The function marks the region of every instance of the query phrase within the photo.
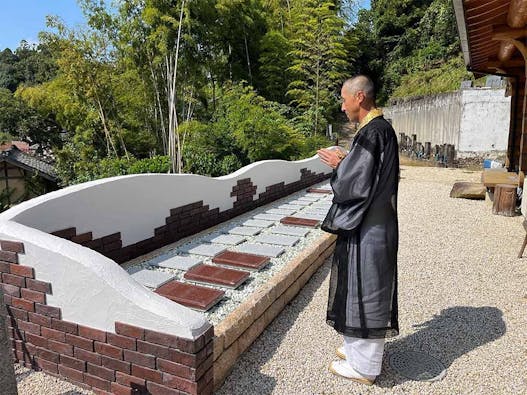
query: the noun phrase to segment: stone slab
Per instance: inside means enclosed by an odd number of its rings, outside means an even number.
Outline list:
[[[303,208],[305,206],[303,205],[298,205],[289,203],[287,204],[283,204],[275,208],[278,208],[276,209],[291,210],[299,210]]]
[[[155,259],[148,262],[150,266],[168,268],[182,270],[186,271],[202,263],[203,259],[193,256],[182,256],[178,255],[176,256],[168,257],[164,257],[164,259]]]
[[[299,200],[311,202],[319,201],[321,197],[322,196],[316,195],[318,196],[311,196],[305,195],[298,198],[298,200]]]
[[[220,286],[234,289],[238,287],[246,281],[250,274],[249,272],[231,269],[210,265],[199,265],[185,273],[184,278],[187,280]]]
[[[216,244],[237,245],[242,243],[243,242],[247,239],[243,236],[235,234],[224,234],[222,235],[216,235],[205,238],[205,241]]]
[[[265,212],[267,214],[268,214],[289,215],[294,213],[299,210],[295,209],[288,209],[272,208],[274,209],[270,209]]]
[[[320,222],[319,220],[309,219],[305,218],[291,217],[284,217],[280,222],[285,225],[301,226],[312,227],[316,227]]]
[[[266,245],[262,245],[250,243],[245,243],[238,248],[238,251],[241,252],[248,253],[256,255],[271,257],[277,257],[281,255],[285,250],[281,247]]]
[[[244,253],[233,251],[226,251],[213,258],[212,262],[219,264],[227,265],[251,270],[259,270],[266,266],[270,262],[270,258],[248,253]]]
[[[169,299],[188,307],[202,311],[206,311],[221,300],[225,292],[221,290],[190,284],[183,283],[178,281],[172,281],[155,290],[155,292]]]
[[[312,219],[317,220],[322,220],[326,217],[326,213],[322,212],[302,212],[300,213],[299,213],[291,215],[291,217],[300,218]]]
[[[304,200],[296,199],[298,200],[291,201],[289,204],[301,206],[307,206],[313,203],[309,200]]]
[[[243,226],[255,227],[262,228],[267,228],[273,225],[274,223],[274,221],[270,221],[254,219],[250,219],[242,223]]]
[[[300,239],[299,237],[295,236],[282,235],[274,234],[263,234],[256,237],[254,241],[258,243],[270,244],[284,246],[292,246],[296,244]]]
[[[208,256],[212,257],[226,250],[226,246],[215,244],[209,244],[205,243],[194,247],[184,247],[180,249],[180,251],[186,253],[190,254]]]
[[[484,200],[486,193],[486,189],[485,185],[481,183],[463,182],[456,182],[453,186],[449,196],[452,198],[479,199]]]
[[[258,234],[261,232],[261,228],[244,226],[237,226],[230,228],[226,229],[226,232],[232,235],[253,236]]]
[[[272,214],[267,214],[261,213],[263,214],[258,214],[253,217],[255,219],[273,221],[277,221],[284,217],[284,215]]]
[[[314,193],[327,194],[331,194],[333,193],[331,189],[315,188],[310,188],[306,191],[309,193]]]
[[[269,232],[277,234],[289,235],[293,236],[304,237],[309,233],[309,229],[290,226],[277,225],[269,229]]]
[[[144,269],[140,269],[132,273],[131,272],[131,277],[138,282],[143,285],[150,288],[157,288],[162,285],[173,280],[176,276],[172,274],[167,273],[160,271]]]

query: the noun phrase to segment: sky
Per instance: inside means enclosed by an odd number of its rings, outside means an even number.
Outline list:
[[[38,43],[38,32],[46,29],[46,15],[57,15],[70,27],[83,23],[84,19],[80,8],[75,0],[1,0],[0,27],[0,51],[6,48],[15,49],[19,46],[20,41],[25,40],[31,43]],[[370,8],[370,0],[359,0],[361,7]]]

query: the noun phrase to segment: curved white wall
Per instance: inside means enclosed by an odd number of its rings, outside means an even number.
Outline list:
[[[235,198],[229,195],[239,179],[249,178],[257,188],[257,194],[265,191],[266,186],[282,182],[287,184],[299,180],[301,168],[306,168],[316,173],[330,173],[331,169],[325,165],[316,157],[294,162],[275,160],[264,161],[251,164],[229,175],[217,178],[183,174],[147,174],[124,176],[104,179],[76,185],[44,195],[20,204],[0,215],[0,221],[10,220],[46,232],[51,232],[75,226],[78,234],[91,231],[94,239],[120,231],[123,247],[154,236],[154,229],[165,224],[170,209],[201,200],[211,209],[218,208],[222,211],[232,208]]]

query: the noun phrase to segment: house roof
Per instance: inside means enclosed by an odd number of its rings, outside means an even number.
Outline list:
[[[29,152],[30,148],[29,144],[26,142],[14,140],[10,142],[5,144],[1,144],[0,147],[0,151],[10,150],[12,146],[16,146],[19,150],[25,152]]]
[[[23,152],[13,145],[11,148],[0,152],[0,162],[7,162],[11,164],[22,168],[26,170],[36,172],[42,177],[55,182],[57,181],[57,177],[52,165],[36,157]]]

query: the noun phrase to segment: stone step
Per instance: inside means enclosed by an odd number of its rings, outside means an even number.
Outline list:
[[[321,197],[322,196],[318,194],[315,196],[307,196],[307,195],[299,197],[298,200],[310,202],[312,203],[313,202],[319,201]]]
[[[242,223],[242,225],[251,227],[266,228],[267,228],[273,225],[274,223],[274,221],[270,221],[255,219],[251,219]]]
[[[198,257],[192,256],[183,256],[177,255],[170,257],[157,257],[149,261],[148,264],[154,267],[161,267],[182,270],[186,271],[202,263],[203,259]]]
[[[309,200],[304,200],[297,199],[297,200],[292,201],[288,204],[294,205],[301,206],[307,206],[311,204],[311,201]]]
[[[277,257],[281,255],[285,250],[281,247],[274,246],[268,245],[264,245],[249,243],[245,243],[238,247],[238,251],[241,252],[253,254],[262,256],[271,257]]]
[[[235,235],[252,236],[259,234],[261,232],[261,228],[252,227],[244,226],[236,226],[226,230],[228,232],[227,233]]]
[[[281,224],[288,225],[301,226],[312,227],[316,227],[320,222],[319,220],[302,218],[294,217],[285,217],[280,220]]]
[[[221,300],[225,293],[224,291],[192,284],[183,283],[175,280],[161,286],[155,290],[156,293],[182,305],[201,311],[207,311]]]
[[[130,274],[132,278],[141,284],[147,287],[152,288],[156,288],[174,279],[176,275],[165,273],[167,272],[145,269],[142,268]]]
[[[243,236],[234,234],[225,234],[221,235],[213,235],[206,238],[204,240],[211,243],[217,244],[236,245],[240,244],[246,240],[247,239]]]
[[[277,225],[269,229],[269,232],[272,233],[277,234],[281,234],[293,236],[304,237],[309,233],[309,229],[296,227],[294,226],[289,226]]]
[[[270,214],[285,215],[289,215],[294,213],[299,210],[288,208],[290,209],[280,208],[274,208],[266,211],[265,214]]]
[[[291,215],[291,217],[296,218],[300,218],[316,220],[322,220],[326,217],[327,213],[328,212],[315,211],[317,212],[311,211],[313,212],[303,212]]]
[[[284,215],[273,214],[269,214],[261,213],[262,214],[258,214],[253,217],[254,219],[263,220],[273,221],[277,221],[284,217]]]
[[[276,245],[287,246],[294,246],[301,239],[298,237],[279,234],[265,234],[257,236],[254,240],[255,242],[260,243]]]
[[[189,247],[182,247],[179,251],[189,254],[200,255],[206,256],[213,257],[222,252],[226,250],[226,247],[221,245],[204,243],[197,246]]]
[[[248,253],[244,253],[233,251],[225,251],[212,259],[212,262],[219,264],[231,266],[239,268],[243,268],[251,270],[260,270],[267,265],[270,261],[269,257],[264,257]]]
[[[231,269],[215,266],[202,264],[202,265],[197,266],[185,273],[184,277],[186,280],[225,287],[234,289],[237,288],[246,281],[250,274],[249,272]]]

